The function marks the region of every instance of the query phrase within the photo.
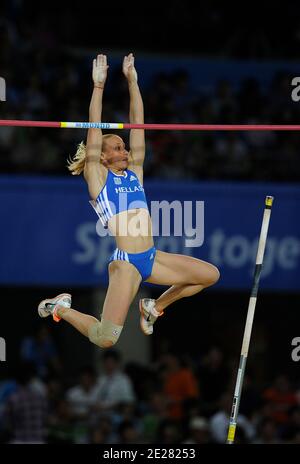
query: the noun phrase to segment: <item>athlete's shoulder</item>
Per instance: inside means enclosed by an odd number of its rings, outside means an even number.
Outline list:
[[[137,174],[133,171],[129,169],[126,169],[127,176],[134,177],[135,179],[137,178]]]

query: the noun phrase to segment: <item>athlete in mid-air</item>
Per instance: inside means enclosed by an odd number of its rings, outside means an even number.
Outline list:
[[[103,224],[115,237],[117,247],[108,263],[109,284],[100,320],[71,308],[71,294],[65,293],[51,299],[45,299],[38,305],[38,312],[41,317],[52,315],[55,321],[63,319],[101,348],[112,347],[117,341],[123,328],[129,308],[139,288],[140,284],[144,281],[169,287],[158,299],[142,298],[139,303],[141,328],[146,335],[153,334],[153,324],[169,305],[182,298],[191,296],[216,283],[219,278],[219,271],[214,265],[190,256],[162,252],[154,247],[151,220],[143,186],[143,165],[145,154],[145,135],[143,129],[133,129],[130,133],[130,145],[128,151],[121,137],[114,134],[102,135],[102,130],[92,127],[88,131],[86,145],[82,142],[69,165],[70,172],[75,175],[83,174],[88,186],[91,201]],[[123,74],[127,80],[130,98],[130,123],[144,124],[144,111],[133,54],[128,54],[123,60]],[[108,68],[106,55],[99,54],[93,61],[92,75],[94,87],[89,109],[89,122],[101,122],[102,100]]]

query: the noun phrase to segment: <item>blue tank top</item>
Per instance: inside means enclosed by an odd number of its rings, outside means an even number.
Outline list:
[[[104,227],[107,228],[109,219],[114,216],[124,211],[140,208],[148,210],[148,207],[143,187],[139,181],[137,176],[133,171],[125,170],[123,175],[116,174],[109,170],[108,173],[105,185],[97,197],[96,201],[89,201],[98,215]]]

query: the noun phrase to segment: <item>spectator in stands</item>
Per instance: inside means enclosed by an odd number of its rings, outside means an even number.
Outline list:
[[[118,351],[112,350],[108,350],[103,353],[103,374],[100,374],[98,379],[97,392],[99,404],[102,409],[109,409],[113,408],[122,402],[128,402],[126,403],[134,402],[136,398],[130,378],[124,373],[121,367],[121,357]]]
[[[149,443],[153,442],[158,433],[158,430],[162,422],[163,422],[169,417],[168,410],[168,400],[165,395],[161,392],[156,391],[151,394],[148,403],[148,412],[145,413],[142,419],[143,431],[143,436],[148,444]]]
[[[79,382],[73,387],[69,389],[66,393],[66,398],[69,403],[71,410],[72,416],[77,422],[87,424],[89,417],[94,411],[98,401],[98,389],[96,379],[96,375],[94,369],[90,366],[84,366],[80,371],[79,378]]]
[[[47,400],[44,395],[33,390],[30,384],[33,377],[33,371],[32,364],[23,362],[18,368],[16,380],[18,385],[17,390],[9,396],[6,402],[4,416],[6,427],[11,433],[11,438],[10,443],[17,444],[21,444],[46,443],[47,409]]]
[[[170,418],[177,420],[182,419],[184,411],[184,405],[186,401],[192,398],[199,398],[199,390],[197,380],[191,367],[182,364],[178,356],[171,353],[164,355],[162,359],[161,371],[163,383],[163,393],[168,399],[169,404],[168,413]]]
[[[283,374],[279,374],[275,379],[272,385],[264,391],[262,396],[267,405],[270,409],[270,417],[278,424],[287,424],[289,417],[289,411],[292,407],[297,405],[298,401],[296,393],[293,389],[290,382],[289,378]]]
[[[34,363],[37,373],[41,378],[45,378],[51,371],[58,373],[61,369],[61,365],[58,356],[56,345],[46,325],[42,324],[39,327],[35,335],[24,337],[21,343],[20,355],[22,360]]]
[[[216,411],[221,395],[228,386],[229,380],[229,372],[225,362],[224,356],[219,347],[213,346],[200,360],[198,371],[199,384],[201,385],[201,394],[206,406],[207,412],[211,414]]]
[[[211,442],[209,427],[209,423],[206,418],[202,417],[198,416],[200,417],[195,417],[190,421],[189,428],[189,434],[187,439],[183,441],[183,444],[195,445],[196,444],[207,444]]]
[[[49,418],[48,439],[50,444],[60,444],[85,443],[87,434],[86,429],[82,429],[79,425],[79,428],[73,421],[72,411],[68,402],[65,398],[61,397],[58,401],[55,406],[53,412]]]

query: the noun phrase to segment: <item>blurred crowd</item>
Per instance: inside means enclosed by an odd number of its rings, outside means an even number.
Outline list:
[[[118,49],[124,47],[139,51],[146,50],[153,53],[162,52],[167,53],[174,52],[249,59],[253,58],[266,59],[274,58],[287,59],[299,57],[300,30],[299,25],[299,5],[291,0],[286,1],[283,9],[280,3],[259,2],[248,6],[246,14],[244,6],[230,2],[225,3],[220,1],[208,2],[198,2],[175,0],[171,2],[153,2],[132,6],[125,3],[97,2],[89,0],[83,9],[81,0],[66,0],[62,2],[54,0],[46,4],[40,4],[33,0],[2,0],[0,7],[1,17],[6,18],[13,23],[20,33],[23,40],[34,40],[43,47],[52,46],[58,49],[63,45],[81,47],[93,47],[97,46]]]
[[[123,364],[121,354],[116,350],[103,350],[101,367],[96,371],[92,365],[81,366],[76,373],[70,374],[68,367],[63,365],[61,354],[47,327],[43,325],[34,336],[23,337],[20,349],[20,363],[17,367],[15,373],[0,380],[0,443],[34,443],[143,444],[186,444],[225,443],[226,439],[237,365],[235,360],[227,359],[218,346],[211,346],[201,356],[183,355],[170,351],[162,352],[153,363],[146,366],[138,363]],[[245,378],[235,443],[255,443],[266,444],[285,443],[300,444],[300,410],[299,385],[292,382],[288,375],[282,373],[265,384],[259,384],[255,371],[248,369]]]
[[[0,104],[0,116],[5,119],[23,119],[65,121],[86,121],[92,88],[91,75],[91,61],[93,57],[87,50],[58,46],[60,20],[65,14],[63,8],[55,30],[52,26],[53,12],[48,15],[38,8],[31,11],[32,21],[36,21],[36,27],[30,27],[30,8],[22,13],[25,2],[8,2],[5,16],[0,19],[0,74],[5,76],[7,84],[6,102]],[[146,176],[160,178],[300,181],[299,132],[208,132],[148,131],[147,136]],[[300,122],[300,105],[291,100],[291,76],[283,72],[275,74],[269,88],[262,88],[258,80],[251,78],[243,80],[236,87],[229,81],[222,80],[212,89],[192,86],[190,76],[185,69],[179,68],[171,72],[155,74],[150,84],[142,88],[145,106],[145,122],[172,123],[235,124],[261,124],[268,123],[287,124]],[[86,131],[17,128],[7,127],[0,130],[0,168],[2,172],[54,174],[67,174],[66,159],[75,153],[77,144],[86,138]],[[128,90],[120,69],[110,69],[104,97],[103,120],[111,122],[128,121]]]

